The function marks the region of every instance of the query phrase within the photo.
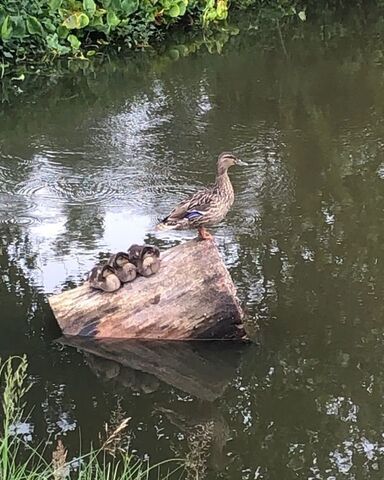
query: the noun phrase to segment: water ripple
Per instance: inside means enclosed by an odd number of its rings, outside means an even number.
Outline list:
[[[38,218],[33,213],[36,206],[34,202],[21,196],[16,194],[4,193],[0,192],[0,223],[5,224],[30,225],[39,222]]]
[[[54,192],[59,198],[71,203],[102,204],[115,199],[117,192],[111,185],[103,181],[98,181],[97,179],[80,177],[74,178],[66,178],[58,179],[53,185],[49,186],[50,191]]]

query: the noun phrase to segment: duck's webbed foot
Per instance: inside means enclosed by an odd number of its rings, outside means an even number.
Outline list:
[[[215,238],[203,227],[199,227],[198,229],[199,235],[199,239],[204,240],[212,240]]]

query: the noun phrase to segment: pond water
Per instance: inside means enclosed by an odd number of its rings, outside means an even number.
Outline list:
[[[131,417],[127,434],[132,450],[154,462],[175,457],[188,457],[191,472],[208,479],[381,479],[384,465],[384,323],[384,87],[382,37],[377,35],[378,17],[358,21],[353,17],[326,27],[310,23],[265,45],[254,29],[230,40],[219,55],[201,50],[184,58],[139,56],[104,65],[94,74],[75,73],[43,80],[2,106],[0,120],[0,292],[1,314],[0,357],[26,353],[34,385],[28,397],[29,421],[17,427],[26,440],[36,444],[48,437],[52,448],[59,437],[75,457],[80,438],[83,446],[96,441],[106,422],[113,425],[123,417]],[[246,168],[233,168],[230,173],[236,192],[235,204],[226,219],[214,231],[219,249],[234,280],[247,315],[247,326],[256,343],[245,348],[225,345],[165,346],[159,343],[143,356],[163,358],[165,369],[133,368],[54,341],[60,334],[47,303],[47,295],[80,283],[85,273],[104,253],[127,248],[130,244],[150,241],[165,249],[195,236],[193,232],[173,232],[154,236],[153,225],[181,199],[213,178],[217,154],[230,149],[250,165]],[[176,373],[163,373],[176,360]],[[119,344],[105,347],[119,353]]]

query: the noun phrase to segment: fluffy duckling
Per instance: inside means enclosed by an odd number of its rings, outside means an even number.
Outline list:
[[[128,250],[128,255],[129,261],[137,267],[140,259],[143,247],[143,246],[135,244],[132,244]]]
[[[137,274],[137,270],[135,265],[131,262],[128,254],[124,252],[119,252],[109,258],[108,265],[112,267],[119,279],[123,283],[132,282],[136,278]]]
[[[97,266],[93,268],[89,274],[88,279],[90,286],[95,289],[101,290],[107,292],[113,292],[119,289],[121,285],[121,283],[113,268],[107,264],[103,266]]]
[[[132,245],[128,251],[128,255],[131,262],[135,264],[137,268],[137,272],[141,275],[147,277],[152,275],[158,272],[160,267],[160,251],[157,247],[149,245],[145,245],[141,246],[137,245]]]

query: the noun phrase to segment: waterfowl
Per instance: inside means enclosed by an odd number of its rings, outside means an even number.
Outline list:
[[[219,155],[217,163],[217,174],[215,183],[197,192],[182,202],[173,209],[170,214],[159,223],[156,228],[158,230],[186,229],[197,228],[201,239],[206,240],[214,238],[205,228],[205,226],[211,226],[216,224],[223,220],[228,212],[234,201],[234,191],[228,175],[228,169],[234,165],[248,165],[229,152],[224,152]]]
[[[135,244],[132,244],[128,250],[128,255],[129,261],[137,267],[139,259],[140,259],[143,247],[143,246]]]
[[[137,245],[133,245],[128,249],[128,254],[130,261],[136,265],[138,273],[143,276],[147,277],[158,272],[160,267],[160,251],[157,247],[150,245],[145,245],[141,246]]]
[[[89,284],[92,288],[101,290],[107,292],[113,292],[119,289],[121,285],[121,283],[113,268],[107,264],[103,266],[97,266],[93,268],[89,274],[88,279]]]
[[[108,261],[108,265],[112,267],[120,281],[123,283],[131,282],[136,278],[137,274],[137,270],[135,265],[131,262],[128,254],[124,252],[118,252],[110,257]]]

